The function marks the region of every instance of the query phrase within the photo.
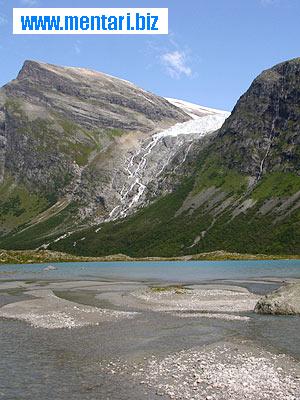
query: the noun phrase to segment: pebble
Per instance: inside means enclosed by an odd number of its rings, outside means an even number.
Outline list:
[[[300,399],[299,364],[288,356],[283,357],[255,347],[248,346],[240,347],[221,344],[215,347],[185,350],[170,355],[163,358],[151,357],[138,367],[120,362],[117,368],[121,375],[125,369],[131,377],[142,378],[138,382],[156,390],[157,395],[166,396],[175,400],[266,400],[275,400],[274,393],[276,393],[276,400],[295,400]],[[279,364],[284,362],[284,368]]]

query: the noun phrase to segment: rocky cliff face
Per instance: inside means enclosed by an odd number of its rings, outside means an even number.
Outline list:
[[[101,73],[82,68],[63,67],[31,61],[26,61],[18,75],[17,79],[4,86],[5,96],[21,99],[38,107],[44,107],[52,112],[57,112],[72,121],[89,130],[102,129],[106,128],[133,131],[151,132],[159,129],[164,126],[171,125],[175,122],[186,121],[188,118],[186,114],[162,98],[139,88],[130,82]]]
[[[222,155],[224,162],[230,168],[234,168],[256,179],[260,179],[265,173],[278,171],[285,172],[299,170],[300,160],[300,123],[299,119],[300,105],[300,59],[295,59],[278,65],[271,69],[265,71],[255,79],[248,91],[240,98],[231,115],[223,126],[219,134],[220,139],[218,148]]]

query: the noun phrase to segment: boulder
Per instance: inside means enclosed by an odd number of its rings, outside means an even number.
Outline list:
[[[45,271],[50,271],[57,270],[57,267],[50,265],[46,267],[42,270]]]
[[[284,315],[295,315],[300,314],[300,282],[295,284],[288,284],[274,291],[260,299],[257,303],[255,307],[255,312],[261,314]]]

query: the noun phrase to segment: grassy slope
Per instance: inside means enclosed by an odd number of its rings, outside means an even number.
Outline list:
[[[50,241],[63,234],[68,228],[71,229],[75,222],[74,218],[76,218],[76,204],[70,204],[62,211],[39,223],[32,225],[28,224],[21,227],[8,235],[1,238],[0,241],[0,248],[11,249],[18,249],[23,250],[30,249],[34,249]]]
[[[60,252],[49,251],[45,250],[41,251],[29,250],[22,251],[6,250],[0,250],[0,266],[6,264],[21,264],[44,263],[67,262],[105,262],[128,261],[209,261],[236,260],[261,260],[284,259],[300,259],[300,255],[292,256],[288,256],[284,255],[280,256],[276,255],[268,255],[260,254],[256,255],[233,253],[221,251],[197,254],[183,257],[159,258],[133,258],[120,254],[103,257],[82,257]]]
[[[0,217],[1,233],[13,230],[25,224],[38,214],[46,209],[49,205],[49,201],[41,195],[30,193],[22,184],[16,185],[11,177],[7,177],[0,186]]]
[[[188,179],[175,193],[168,195],[123,221],[105,224],[99,232],[95,233],[95,227],[76,233],[66,240],[56,243],[51,248],[76,254],[100,256],[117,253],[123,253],[132,257],[153,256],[168,257],[212,251],[223,249],[229,252],[279,254],[300,254],[300,213],[299,209],[290,215],[286,215],[283,219],[274,224],[274,214],[261,215],[257,212],[264,200],[270,198],[269,190],[271,181],[276,180],[276,195],[282,199],[299,189],[300,180],[299,176],[282,174],[281,179],[277,176],[266,176],[251,196],[257,200],[256,206],[232,219],[231,211],[224,212],[200,242],[194,246],[190,247],[201,231],[205,230],[212,224],[213,218],[211,214],[205,211],[205,205],[196,210],[190,216],[187,210],[178,217],[174,216],[189,192],[194,192],[196,186],[193,178]],[[227,197],[235,194],[236,198],[240,197],[239,190],[227,189],[227,178],[224,182],[220,184],[219,189],[226,192]],[[237,180],[239,188],[244,177],[239,177]],[[196,185],[199,185],[199,181],[196,177]]]

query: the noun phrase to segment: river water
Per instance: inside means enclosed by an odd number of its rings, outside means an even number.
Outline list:
[[[300,278],[300,260],[265,260],[261,261],[257,260],[246,261],[192,261],[184,262],[180,261],[176,262],[87,262],[51,263],[58,269],[53,271],[43,271],[50,264],[12,264],[0,266],[0,279],[76,279],[104,279],[111,280],[120,279],[128,281],[133,280],[139,281],[146,280],[168,281],[179,282],[202,282],[203,280],[224,279],[241,279],[273,277],[278,278],[291,278],[296,277]]]
[[[0,319],[0,399],[11,400],[97,400],[116,400],[167,399],[144,385],[133,385],[129,379],[111,374],[105,376],[99,367],[99,363],[116,357],[127,360],[148,358],[152,355],[163,356],[180,350],[212,343],[234,337],[250,339],[262,346],[278,353],[287,353],[300,361],[300,345],[299,341],[300,317],[287,317],[251,315],[251,320],[247,322],[206,319],[181,319],[171,315],[146,310],[132,320],[123,319],[117,322],[107,322],[99,326],[70,329],[58,329],[50,330],[32,327],[24,322],[11,320]],[[94,280],[152,282],[182,282],[190,283],[231,281],[262,293],[273,286],[272,279],[300,278],[300,261],[296,260],[282,261],[236,261],[214,262],[172,262],[56,263],[57,270],[47,272],[43,270],[48,264],[16,265],[0,265],[0,304],[24,300],[27,294],[17,290],[1,290],[1,282],[20,280],[31,281],[51,281]]]

